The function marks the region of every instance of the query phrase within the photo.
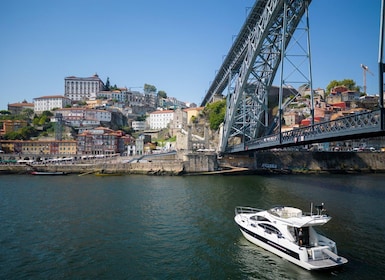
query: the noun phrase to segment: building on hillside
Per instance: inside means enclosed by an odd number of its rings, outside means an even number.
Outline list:
[[[0,140],[1,148],[7,153],[15,153],[19,155],[30,156],[41,156],[60,156],[77,155],[77,142],[74,140],[64,140],[60,141],[54,140],[49,141],[45,140]]]
[[[43,112],[44,111],[52,111],[50,110],[64,108],[68,105],[71,105],[71,101],[69,98],[59,95],[53,95],[51,96],[44,96],[36,98],[34,98],[34,112],[38,114]]]
[[[79,154],[88,155],[102,155],[121,154],[125,151],[123,133],[122,131],[115,131],[108,128],[103,127],[99,127],[94,129],[85,131],[78,135],[77,141],[78,145],[78,150]]]
[[[27,101],[23,101],[23,102],[8,104],[8,111],[13,115],[18,115],[22,113],[25,109],[29,109],[34,110],[34,103],[28,103]]]
[[[4,121],[0,121],[1,124],[2,122],[2,129],[0,129],[0,135],[4,135],[4,134],[16,131],[21,128],[25,127],[28,125],[27,121],[23,120],[2,120]]]
[[[128,91],[127,94],[127,104],[132,107],[136,106],[141,107],[146,106],[146,99],[144,94],[137,91]]]
[[[145,93],[144,95],[145,101],[145,105],[153,108],[157,108],[158,104],[158,97],[156,93],[151,92],[149,93]]]
[[[136,150],[135,143],[136,139],[132,136],[127,134],[127,135],[122,136],[123,141],[124,143],[124,147],[125,151],[123,153],[124,156],[131,156],[136,155]]]
[[[379,107],[379,96],[371,96],[367,95],[369,96],[364,96],[360,97],[360,103],[362,108],[373,110]]]
[[[164,110],[162,111],[155,111],[149,114],[149,118],[147,119],[149,124],[150,129],[160,129],[167,128],[171,121],[173,121],[174,117],[174,110]]]
[[[96,98],[98,92],[104,90],[104,84],[97,74],[96,74],[91,77],[84,77],[86,78],[71,76],[65,78],[65,96],[73,101],[83,101]]]
[[[191,108],[187,108],[183,110],[187,113],[187,123],[189,124],[193,123],[192,122],[193,117],[197,117],[202,111],[203,113],[204,107],[193,107]]]
[[[284,113],[283,117],[285,122],[285,125],[288,126],[292,126],[296,124],[299,124],[301,120],[299,114],[296,112],[286,112],[288,113]]]
[[[87,108],[94,109],[102,108],[105,107],[108,102],[106,100],[96,99],[94,100],[87,100],[86,103]]]
[[[132,121],[132,129],[136,131],[142,131],[147,129],[147,125],[146,121]]]
[[[94,109],[85,108],[79,107],[74,107],[72,108],[67,108],[59,109],[54,112],[59,113],[61,113],[64,121],[83,120],[95,120],[99,122],[111,122],[112,116],[111,112],[106,110]]]
[[[174,114],[172,122],[172,128],[177,129],[184,127],[182,126],[187,124],[187,115],[186,111],[185,111],[181,109],[176,109],[174,112]]]
[[[125,88],[121,88],[123,89],[108,91],[101,91],[97,93],[96,98],[101,99],[114,100],[118,102],[126,103],[127,101],[127,89]]]

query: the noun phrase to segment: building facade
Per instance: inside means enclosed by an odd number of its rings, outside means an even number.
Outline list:
[[[147,127],[147,123],[144,121],[132,121],[132,129],[136,131],[142,131],[146,129]]]
[[[65,78],[65,96],[73,101],[83,101],[96,98],[98,92],[102,91],[104,88],[104,84],[97,74],[96,74],[91,77],[84,77],[86,78],[71,76]]]
[[[53,140],[49,141],[45,140],[0,140],[0,144],[5,153],[13,153],[21,155],[36,156],[56,156],[77,155],[77,142],[74,140],[62,140],[64,141]]]
[[[25,109],[30,109],[34,110],[34,103],[29,103],[25,101],[26,102],[22,101],[24,102],[8,104],[8,111],[13,115],[18,115],[22,113]]]
[[[79,107],[79,108],[74,107],[72,108],[65,108],[54,111],[57,113],[61,113],[63,117],[63,120],[68,121],[90,120],[95,120],[99,122],[110,122],[112,117],[112,116],[111,112],[106,110],[92,109]]]
[[[5,120],[1,122],[3,125],[1,130],[0,128],[0,135],[4,135],[4,134],[16,131],[21,128],[25,127],[28,125],[27,121],[23,120]]]
[[[44,96],[36,98],[34,98],[34,112],[38,114],[43,112],[44,111],[50,111],[54,109],[60,108],[64,108],[68,105],[70,106],[72,101],[68,98],[60,95],[53,95],[51,96]]]
[[[114,131],[110,129],[102,127],[99,127],[92,130],[88,130],[78,135],[77,144],[78,142],[78,150],[79,154],[88,155],[103,155],[120,154],[124,152],[125,150],[123,134],[121,131]]]
[[[150,129],[160,129],[167,128],[171,121],[172,122],[174,118],[174,110],[164,110],[162,111],[155,111],[149,114],[149,116],[148,120]]]

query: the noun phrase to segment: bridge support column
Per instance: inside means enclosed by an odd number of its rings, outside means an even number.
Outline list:
[[[378,60],[379,66],[379,106],[381,110],[381,130],[385,130],[385,122],[384,95],[384,76],[385,68],[383,59],[384,49],[384,30],[385,4],[385,0],[382,0],[381,7],[380,31],[379,46],[379,62]]]

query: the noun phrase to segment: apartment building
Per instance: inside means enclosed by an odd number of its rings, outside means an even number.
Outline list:
[[[124,152],[124,142],[123,133],[120,131],[115,131],[108,128],[103,127],[99,127],[94,129],[85,131],[78,135],[77,144],[78,142],[78,150],[79,154],[88,155],[104,155],[119,154]]]
[[[71,105],[71,100],[68,98],[64,96],[60,95],[54,95],[50,96],[44,96],[32,99],[34,100],[34,112],[38,114],[43,112],[44,111],[50,111],[54,109],[60,108],[64,108],[68,105]]]
[[[79,108],[73,107],[71,108],[67,108],[59,109],[54,112],[58,113],[62,113],[63,120],[67,121],[86,120],[95,120],[99,122],[110,122],[112,117],[112,116],[111,112],[106,110],[92,109],[80,107]]]
[[[174,110],[165,110],[161,111],[155,111],[149,114],[148,122],[149,124],[150,129],[160,129],[167,128],[167,127],[171,121],[172,122],[174,118]]]
[[[32,155],[39,156],[48,155],[52,156],[53,155],[63,156],[70,155],[77,155],[77,142],[74,140],[64,140],[60,141],[56,140],[0,140],[0,144],[3,150],[7,153],[16,153],[20,155]]]

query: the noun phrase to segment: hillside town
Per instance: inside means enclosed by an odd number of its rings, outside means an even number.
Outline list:
[[[64,95],[54,95],[35,97],[32,102],[23,101],[9,104],[7,110],[1,110],[0,131],[0,153],[12,155],[10,160],[19,161],[47,161],[55,159],[80,159],[117,156],[135,156],[172,151],[189,151],[210,150],[215,151],[218,145],[216,132],[209,129],[207,123],[198,121],[205,109],[192,103],[187,103],[168,96],[164,91],[157,91],[155,86],[144,84],[143,92],[127,88],[121,88],[110,85],[108,78],[105,84],[96,73],[90,77],[80,77],[70,76],[64,78]],[[323,88],[314,91],[314,122],[330,121],[345,115],[376,109],[378,102],[378,96],[369,96],[340,84],[332,88],[328,95]],[[284,113],[283,130],[290,130],[309,125],[312,121],[310,94],[309,88],[296,90],[293,96],[293,89],[287,90],[286,96],[292,100]],[[363,150],[380,151],[383,146],[383,138],[367,140],[353,140],[337,143],[327,143],[303,147],[308,150],[325,151],[359,151]],[[270,95],[278,95],[278,87],[272,87]]]

